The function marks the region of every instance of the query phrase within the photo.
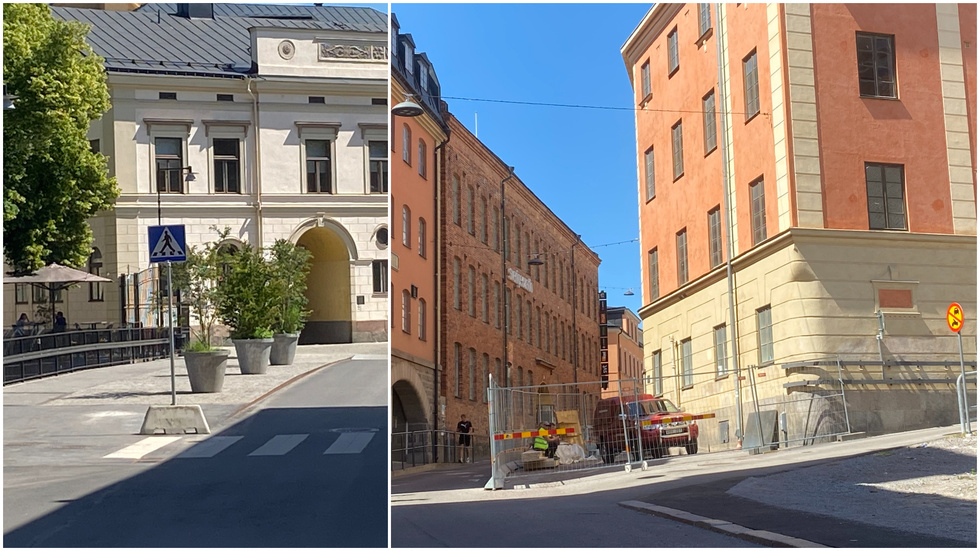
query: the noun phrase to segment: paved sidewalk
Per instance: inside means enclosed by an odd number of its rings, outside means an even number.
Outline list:
[[[83,406],[87,412],[100,409],[113,410],[119,409],[132,410],[132,406],[171,405],[170,359],[164,359],[140,363],[91,369],[4,386],[3,406]],[[310,345],[298,347],[294,364],[287,366],[270,366],[264,375],[241,375],[234,347],[228,347],[230,353],[222,393],[192,393],[182,357],[175,358],[176,400],[179,405],[201,405],[213,430],[265,396],[291,382],[327,365],[351,358],[388,359],[388,342],[327,345]]]

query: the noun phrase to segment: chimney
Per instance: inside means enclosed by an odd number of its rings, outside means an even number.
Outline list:
[[[178,3],[176,16],[191,19],[213,19],[214,17],[213,4],[209,3]]]

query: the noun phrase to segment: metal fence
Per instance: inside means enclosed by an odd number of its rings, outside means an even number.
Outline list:
[[[3,340],[4,385],[36,378],[84,369],[129,363],[169,357],[169,330],[165,328],[121,328],[117,329],[89,330],[52,333]],[[189,332],[188,328],[178,328],[175,334],[176,349],[182,348]]]
[[[397,470],[421,466],[434,463],[456,463],[462,459],[462,451],[459,444],[460,433],[452,431],[425,429],[409,430],[391,433],[391,456],[392,470]],[[469,458],[474,462],[489,459],[489,439],[487,433],[470,433],[470,443]]]

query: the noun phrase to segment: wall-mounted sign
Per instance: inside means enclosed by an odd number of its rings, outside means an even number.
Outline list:
[[[533,285],[532,280],[528,277],[523,276],[520,272],[512,268],[508,268],[508,279],[514,282],[518,286],[528,291],[533,293]]]

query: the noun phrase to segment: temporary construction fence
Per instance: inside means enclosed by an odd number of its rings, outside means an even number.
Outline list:
[[[634,464],[666,454],[668,445],[687,447],[689,453],[697,453],[698,420],[714,418],[713,414],[683,416],[662,399],[641,401],[638,380],[609,381],[610,388],[633,389],[626,394],[619,390],[616,399],[602,399],[584,392],[583,388],[600,388],[601,382],[591,382],[513,387],[498,387],[491,374],[488,395],[492,475],[486,486],[489,490],[502,488],[506,479],[547,472],[558,473],[616,467],[630,470]]]

